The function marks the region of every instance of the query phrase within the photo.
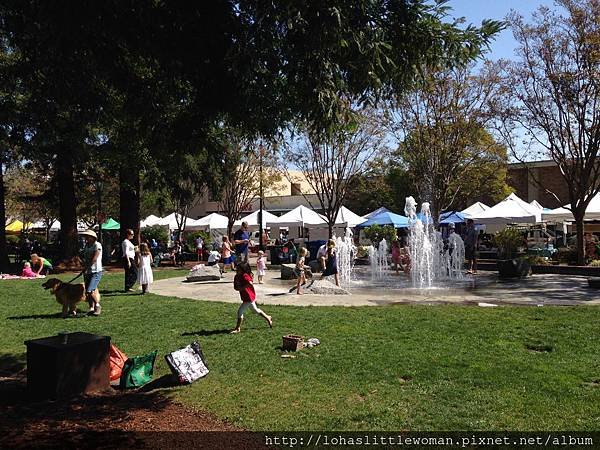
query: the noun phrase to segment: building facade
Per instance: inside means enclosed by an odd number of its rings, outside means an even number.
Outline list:
[[[568,187],[566,182],[561,173],[559,168],[555,162],[550,160],[525,163],[513,163],[508,165],[507,184],[512,187],[514,191],[519,197],[528,202],[536,199],[543,207],[552,209],[557,208],[569,203]],[[545,191],[549,190],[558,196],[559,201],[551,194]]]

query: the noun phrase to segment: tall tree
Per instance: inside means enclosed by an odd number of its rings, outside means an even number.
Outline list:
[[[516,158],[525,159],[549,158],[556,162],[568,187],[570,209],[576,222],[577,236],[578,264],[585,264],[585,249],[583,235],[583,221],[586,209],[592,198],[600,192],[600,166],[598,162],[600,142],[600,4],[597,0],[557,0],[560,10],[551,10],[545,7],[540,7],[529,22],[515,12],[508,17],[518,46],[518,61],[501,63],[504,77],[504,95],[493,99],[493,106],[498,118],[497,129]],[[558,198],[543,180],[537,180],[541,187]]]
[[[474,75],[470,67],[444,70],[432,70],[426,73],[420,85],[411,92],[401,98],[389,120],[390,130],[400,143],[396,156],[407,171],[411,174],[419,199],[430,203],[432,215],[437,221],[439,213],[462,204],[464,199],[472,198],[484,184],[486,192],[494,197],[501,198],[506,194],[507,186],[505,185],[507,157],[505,148],[497,143],[485,129],[489,116],[486,102],[498,89],[498,81],[484,73]]]
[[[333,230],[337,215],[346,197],[349,187],[355,178],[361,175],[367,163],[375,156],[385,148],[386,135],[383,128],[379,126],[380,119],[371,113],[364,112],[350,115],[345,128],[340,128],[329,134],[323,134],[307,131],[298,145],[290,145],[285,152],[285,159],[301,171],[317,197],[325,219],[328,225],[329,237],[333,236]],[[293,177],[288,169],[288,177],[293,183]],[[305,195],[306,200],[310,202],[309,197]]]

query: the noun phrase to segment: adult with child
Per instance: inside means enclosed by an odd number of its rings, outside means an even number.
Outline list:
[[[248,262],[248,249],[250,240],[250,236],[248,230],[248,223],[244,221],[239,229],[235,232],[234,237],[234,241],[236,257],[236,263],[241,262]]]
[[[133,287],[138,277],[137,268],[135,260],[136,256],[134,243],[133,245],[132,240],[135,232],[131,229],[127,229],[125,233],[125,238],[122,242],[121,246],[124,271],[124,292],[133,292]]]
[[[88,314],[93,315],[100,315],[101,311],[100,299],[100,295],[98,287],[103,274],[102,257],[102,245],[98,242],[96,233],[92,230],[87,230],[80,233],[85,239],[86,243],[83,251],[84,257],[84,278],[86,298],[90,308]]]
[[[239,292],[242,303],[238,309],[236,326],[230,333],[235,334],[241,332],[241,327],[244,317],[244,313],[247,309],[251,309],[255,313],[259,315],[266,320],[270,327],[272,328],[272,317],[267,315],[260,309],[256,306],[256,293],[253,284],[253,275],[251,271],[250,264],[247,262],[242,262],[237,265],[236,271],[237,272],[233,282],[235,290]]]
[[[47,259],[43,257],[39,256],[35,253],[32,253],[30,259],[31,257],[31,268],[36,275],[46,275],[50,273],[53,268],[51,262]]]
[[[334,239],[329,239],[327,245],[327,257],[324,271],[322,276],[324,277],[333,275],[335,280],[335,284],[339,287],[339,278],[337,264],[337,260],[336,245]]]
[[[145,294],[148,290],[149,285],[153,283],[152,260],[152,255],[149,246],[145,243],[141,243],[139,249],[137,256],[138,260],[138,275],[137,282],[141,285],[142,289],[142,294]]]

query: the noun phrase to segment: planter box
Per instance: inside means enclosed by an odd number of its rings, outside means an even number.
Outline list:
[[[304,339],[302,336],[294,335],[287,335],[283,337],[283,350],[288,351],[297,351],[303,348],[304,344]]]
[[[498,271],[500,278],[523,278],[531,275],[532,271],[530,264],[526,261],[522,259],[510,259],[508,260],[498,260],[497,265]]]

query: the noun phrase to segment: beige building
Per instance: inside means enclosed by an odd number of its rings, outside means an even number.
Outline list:
[[[323,212],[320,203],[314,191],[302,173],[298,171],[290,171],[289,176],[282,176],[280,181],[264,189],[264,209],[278,216],[283,214],[291,210],[300,205],[304,205],[318,212]],[[195,207],[190,210],[189,217],[195,219],[203,217],[211,213],[223,213],[218,200],[213,198],[206,191],[197,202]],[[259,209],[259,199],[256,198],[242,215],[248,214]]]

